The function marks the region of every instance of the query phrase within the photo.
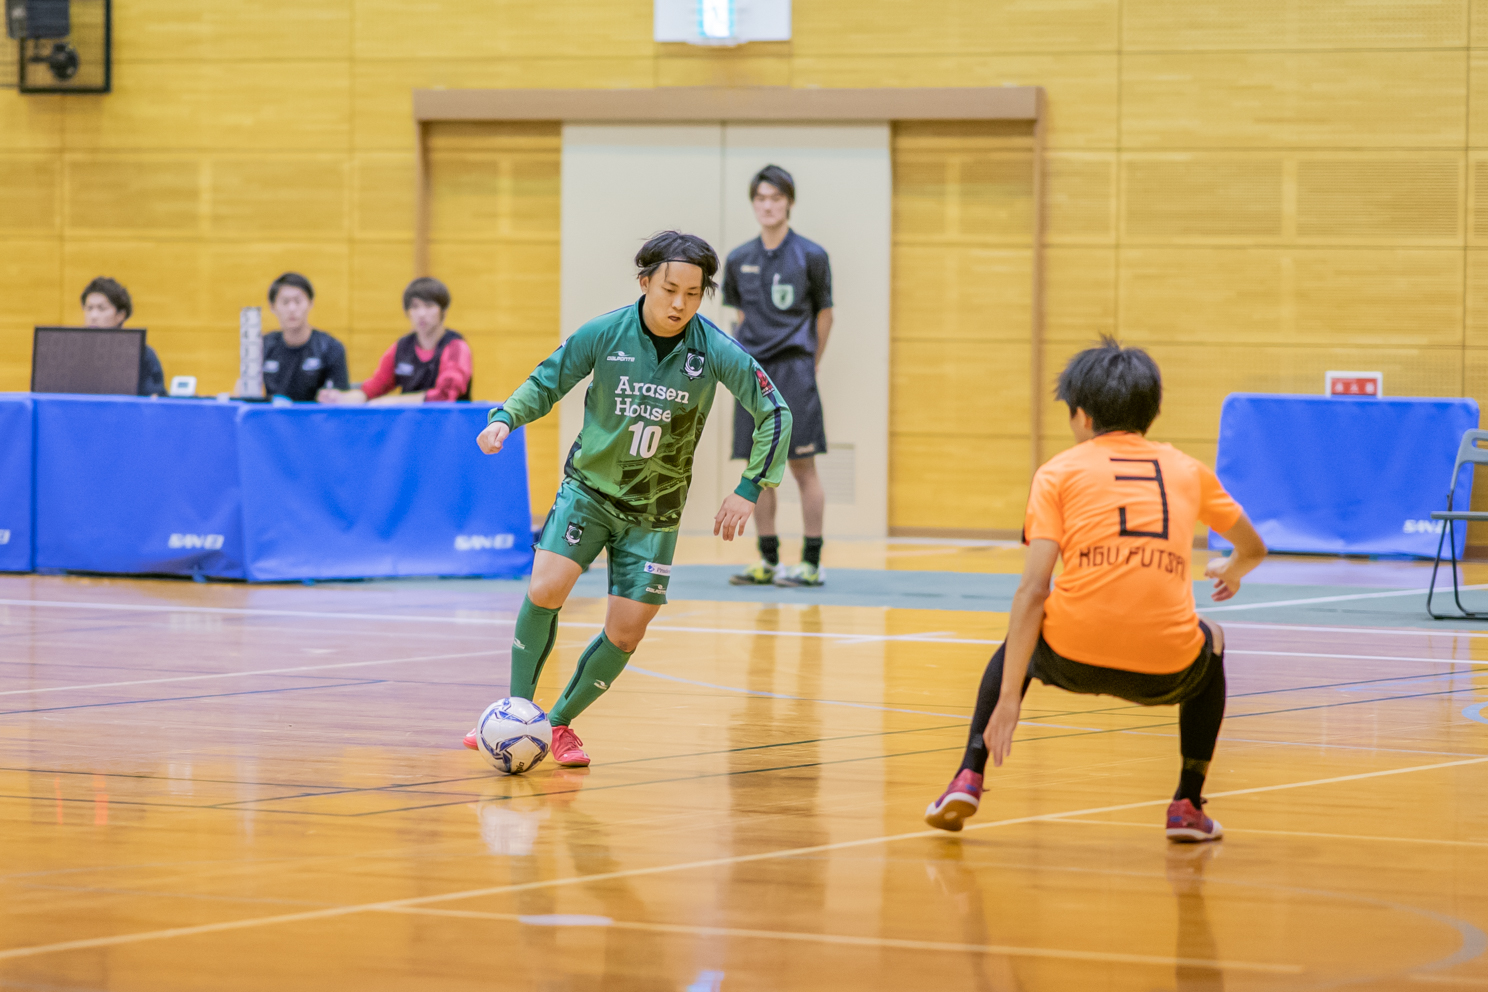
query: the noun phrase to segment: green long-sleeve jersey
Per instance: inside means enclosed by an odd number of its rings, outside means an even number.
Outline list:
[[[778,486],[783,478],[792,423],[789,408],[764,371],[746,351],[706,319],[695,315],[683,331],[684,340],[660,361],[643,328],[639,302],[597,317],[580,327],[518,387],[502,408],[490,412],[489,421],[502,420],[514,429],[545,416],[560,398],[592,372],[593,380],[586,395],[584,424],[568,456],[564,475],[605,497],[616,508],[660,530],[678,526],[689,488],[695,452],[720,382],[754,418],[753,446],[747,467],[735,493],[755,502],[762,488]]]

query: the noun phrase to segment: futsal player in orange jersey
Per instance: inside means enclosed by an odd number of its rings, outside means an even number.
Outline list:
[[[1210,559],[1205,570],[1217,602],[1236,594],[1242,579],[1263,560],[1267,549],[1242,510],[1207,466],[1167,444],[1147,440],[1144,435],[1159,412],[1162,388],[1159,369],[1146,353],[1108,339],[1072,358],[1060,376],[1055,396],[1068,405],[1076,445],[1051,459],[1034,474],[1023,533],[1028,549],[1021,581],[1013,600],[1006,638],[984,670],[963,765],[944,794],[926,809],[927,823],[956,832],[979,807],[988,755],[998,767],[1009,756],[1024,694],[1032,678],[1075,693],[1112,695],[1143,706],[1179,705],[1180,780],[1167,813],[1167,837],[1174,841],[1209,841],[1222,837],[1221,825],[1203,813],[1201,794],[1225,709],[1224,631],[1196,614],[1189,567],[1195,522],[1202,521],[1236,546],[1230,557]],[[1065,569],[1054,579],[1055,561],[1062,557]]]

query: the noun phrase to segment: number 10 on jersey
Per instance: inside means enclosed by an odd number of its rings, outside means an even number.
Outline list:
[[[634,435],[629,452],[633,456],[638,456],[642,458],[651,458],[656,452],[658,448],[662,429],[658,426],[648,426],[643,423],[636,423],[627,429]]]

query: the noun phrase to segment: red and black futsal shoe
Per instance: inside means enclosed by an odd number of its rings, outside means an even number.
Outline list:
[[[963,822],[977,812],[982,790],[983,776],[968,769],[962,769],[952,781],[946,792],[926,809],[925,821],[933,827],[954,832],[962,830]]]
[[[553,726],[552,731],[551,751],[554,761],[559,765],[565,767],[583,767],[590,765],[590,758],[584,750],[582,742],[570,726]]]
[[[478,745],[477,738],[479,727],[473,729],[463,737],[463,743],[466,748],[473,750],[478,750]]]
[[[1179,843],[1196,843],[1221,839],[1224,833],[1221,824],[1206,815],[1187,798],[1171,802],[1167,810],[1166,833],[1168,840]]]

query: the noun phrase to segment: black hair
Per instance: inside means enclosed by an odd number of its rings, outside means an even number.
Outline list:
[[[1124,348],[1112,337],[1102,336],[1100,345],[1080,352],[1071,358],[1059,377],[1055,392],[1055,398],[1066,403],[1073,418],[1077,409],[1082,409],[1091,416],[1096,432],[1129,431],[1144,434],[1158,415],[1162,397],[1161,375],[1157,365],[1146,352],[1138,348]]]
[[[274,280],[269,289],[268,294],[269,303],[273,304],[276,300],[280,290],[285,287],[293,287],[302,290],[312,302],[314,298],[314,290],[309,280],[304,276],[294,272],[286,272]]]
[[[92,280],[83,291],[80,298],[80,302],[86,305],[87,297],[95,293],[104,295],[115,309],[123,314],[126,319],[132,315],[132,299],[127,289],[114,279],[100,276]]]
[[[665,262],[681,262],[696,265],[702,270],[704,291],[711,294],[717,286],[714,278],[719,268],[719,260],[717,254],[705,240],[697,236],[674,231],[662,231],[649,238],[634,257],[639,277],[651,277]]]
[[[795,186],[793,178],[789,172],[777,165],[769,164],[758,171],[750,181],[749,191],[751,201],[756,196],[758,188],[761,183],[768,183],[778,189],[793,205],[795,198]]]
[[[431,277],[420,277],[410,282],[403,292],[403,308],[406,313],[414,299],[437,305],[442,312],[447,311],[451,302],[450,290],[439,280]]]

